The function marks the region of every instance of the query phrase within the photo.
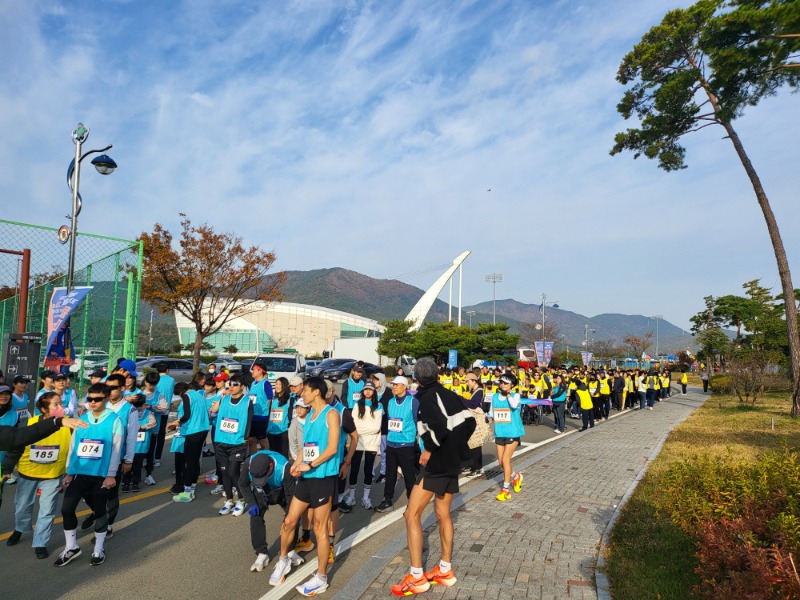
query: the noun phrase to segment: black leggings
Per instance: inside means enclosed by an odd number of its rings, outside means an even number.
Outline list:
[[[218,443],[215,447],[216,460],[221,476],[219,483],[223,485],[227,499],[232,501],[233,497],[233,487],[238,488],[242,462],[247,458],[247,445],[234,445]],[[242,498],[241,492],[238,497]]]
[[[185,487],[190,487],[196,485],[200,472],[200,462],[202,450],[208,431],[204,430],[184,436],[184,448],[183,457],[184,455],[183,483]]]
[[[396,447],[386,447],[386,467],[384,497],[388,502],[392,503],[394,499],[395,486],[397,481],[397,470],[399,465],[404,479],[407,497],[409,497],[412,490],[416,482],[416,475],[415,471],[416,461],[416,452],[414,446]]]
[[[356,450],[353,456],[352,461],[349,478],[349,483],[351,487],[356,486],[358,481],[358,473],[363,456],[364,459],[364,486],[371,486],[373,479],[373,468],[377,452]]]
[[[61,510],[64,530],[69,531],[77,529],[78,521],[76,514],[77,507],[82,498],[92,507],[95,516],[94,531],[102,534],[107,530],[108,518],[106,506],[108,499],[109,490],[101,487],[105,478],[100,476],[76,475],[64,492]]]
[[[161,461],[164,444],[165,443],[166,429],[168,419],[168,415],[161,415],[160,418],[158,433],[151,438],[151,448],[153,452],[150,456],[154,456],[155,460]]]

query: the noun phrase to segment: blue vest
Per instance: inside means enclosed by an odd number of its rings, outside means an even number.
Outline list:
[[[73,443],[69,463],[69,474],[74,475],[78,474],[103,477],[108,475],[111,458],[115,423],[121,420],[118,415],[108,409],[105,417],[100,423],[94,423],[94,418],[90,412],[85,414],[80,418],[88,423],[90,427],[83,429],[77,429],[73,434]],[[122,429],[126,430],[123,424]]]
[[[327,449],[328,441],[327,412],[334,409],[330,406],[325,406],[317,416],[313,410],[308,415],[304,429],[303,452],[303,462],[310,463],[317,458]],[[302,474],[303,478],[321,478],[338,475],[341,459],[339,455],[335,455],[326,462],[313,468],[309,471]]]
[[[137,442],[135,448],[135,454],[147,454],[150,443],[151,430],[137,431]],[[147,425],[151,411],[145,408],[139,420],[139,426],[143,427]]]
[[[258,382],[253,382],[249,391],[250,395],[249,399],[254,405],[254,409],[253,413],[254,417],[262,417],[262,420],[268,418],[269,405],[274,395],[272,387],[268,380],[265,378]]]
[[[253,454],[251,458],[259,454],[263,454],[272,458],[275,463],[275,467],[273,472],[267,480],[267,484],[270,489],[278,489],[282,487],[285,468],[288,461],[284,456],[276,452],[268,450],[262,450]],[[252,482],[252,473],[249,478]]]
[[[362,391],[365,385],[365,382],[363,378],[357,382],[350,378],[347,380],[348,388],[348,394],[347,398],[343,398],[343,401],[346,407],[353,408],[358,402],[360,400]]]
[[[207,404],[203,392],[196,390],[189,390],[187,393],[190,399],[190,417],[188,422],[182,424],[182,434],[186,436],[203,431],[208,431],[210,427]]]
[[[249,407],[248,399],[244,396],[240,398],[237,404],[233,404],[229,395],[222,398],[219,407],[215,429],[214,439],[215,443],[221,443],[231,445],[241,445],[245,443],[245,437]]]
[[[277,399],[273,398],[271,403],[267,433],[270,434],[281,434],[288,431],[289,423],[289,415],[291,408],[291,404],[289,400],[283,406],[279,405]]]
[[[207,405],[207,409],[210,413],[213,403],[221,399],[221,395],[219,391],[216,391],[212,396],[208,396],[204,395]],[[217,417],[216,415],[212,416],[209,416],[210,422],[212,426],[216,423]]]
[[[344,411],[346,407],[342,404],[340,402],[336,402],[332,407],[339,412],[341,425],[342,425],[339,438],[339,450],[338,455],[343,461],[346,453],[344,448],[346,448],[347,436],[344,431],[343,426],[343,421]]]
[[[158,382],[156,386],[156,392],[161,394],[170,402],[174,394],[175,379],[169,375],[165,374],[161,374]]]
[[[17,411],[12,407],[14,406],[9,406],[9,410],[0,418],[0,426],[5,426],[16,427],[19,417]],[[6,452],[1,450],[0,455],[0,463],[5,456]]]
[[[122,405],[118,412],[112,410],[110,400],[106,405],[112,412],[116,412],[117,417],[120,419],[122,426],[122,441],[120,459],[122,460],[125,455],[127,447],[128,424],[129,420],[129,415],[133,407],[127,400],[119,400]]]
[[[495,437],[507,438],[522,437],[525,433],[521,417],[520,404],[516,408],[512,408],[507,398],[496,392],[492,398],[492,409],[494,416],[494,429]]]
[[[388,405],[388,428],[387,443],[402,445],[413,445],[416,440],[417,426],[414,418],[413,409],[413,397],[407,394],[402,403],[398,403],[396,396],[389,400]]]
[[[184,444],[185,440],[182,434],[180,424],[179,424],[172,439],[170,447],[170,452],[175,453],[183,453],[184,449]],[[177,418],[179,419],[184,415],[183,407],[182,403],[178,406],[177,414]]]

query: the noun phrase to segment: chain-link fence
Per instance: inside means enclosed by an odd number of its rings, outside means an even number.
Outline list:
[[[79,360],[75,366],[76,375],[83,381],[86,368],[83,358],[107,352],[112,366],[119,356],[134,357],[136,353],[142,266],[142,246],[140,242],[79,232],[76,242],[74,285],[93,287],[71,318],[72,341]],[[59,243],[56,228],[0,220],[0,249],[15,251],[30,249],[30,280],[25,331],[42,333],[42,357],[47,336],[49,306],[54,288],[66,286],[69,245]],[[8,333],[18,331],[22,261],[19,256],[0,252],[0,299],[0,332],[5,340]]]

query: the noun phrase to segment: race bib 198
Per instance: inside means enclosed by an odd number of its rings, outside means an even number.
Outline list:
[[[304,443],[303,450],[303,462],[309,464],[313,461],[320,456],[320,451],[318,443],[309,443]]]
[[[390,418],[388,421],[388,431],[395,432],[403,432],[403,419],[399,418]]]
[[[237,419],[229,418],[223,418],[220,423],[220,431],[230,433],[237,433],[239,428],[239,422]]]
[[[84,459],[97,460],[102,459],[105,442],[101,440],[96,440],[84,439],[78,443],[77,454],[78,457]]]
[[[32,445],[30,448],[30,453],[29,458],[32,463],[43,464],[48,464],[55,463],[58,459],[60,448],[59,446],[38,446]]]
[[[494,409],[494,421],[501,423],[511,423],[511,409]]]

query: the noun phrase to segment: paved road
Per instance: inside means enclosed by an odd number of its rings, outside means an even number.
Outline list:
[[[658,406],[654,412],[628,412],[583,435],[576,432],[577,422],[568,420],[570,433],[556,438],[550,422],[526,429],[527,453],[519,458],[527,479],[524,492],[505,505],[493,500],[497,484],[490,477],[465,480],[458,503],[466,502],[457,512],[455,561],[459,582],[454,588],[434,591],[450,597],[498,597],[501,589],[513,589],[512,597],[595,597],[591,582],[597,543],[614,508],[664,434],[701,399],[693,394]],[[210,487],[199,483],[196,502],[184,505],[174,504],[166,490],[172,482],[170,457],[155,474],[158,485],[133,495],[125,495],[113,538],[106,543],[107,560],[100,568],[89,567],[91,532],[81,532],[78,539],[85,555],[61,570],[51,565],[63,545],[62,525],[56,524],[50,547],[53,556],[46,560],[34,559],[29,533],[12,549],[2,544],[13,529],[13,486],[7,488],[0,516],[0,575],[3,581],[3,597],[24,600],[28,598],[126,598],[170,599],[235,596],[245,599],[299,597],[288,583],[274,590],[266,583],[273,562],[263,574],[250,574],[248,569],[253,559],[246,517],[217,516],[222,500],[207,493]],[[349,548],[352,536],[366,538],[341,556],[330,572],[331,588],[326,594],[343,599],[389,597],[388,585],[399,580],[407,568],[401,499],[393,512],[385,516],[359,508],[342,517],[339,544]],[[276,537],[283,511],[271,510],[267,522],[268,536]],[[484,446],[486,466],[494,460],[494,445]],[[373,486],[373,504],[381,500],[382,485]],[[438,540],[433,533],[428,540],[436,555]],[[212,470],[212,459],[204,459],[204,470]],[[270,556],[277,555],[277,543],[272,542]],[[293,576],[304,580],[303,570]]]

